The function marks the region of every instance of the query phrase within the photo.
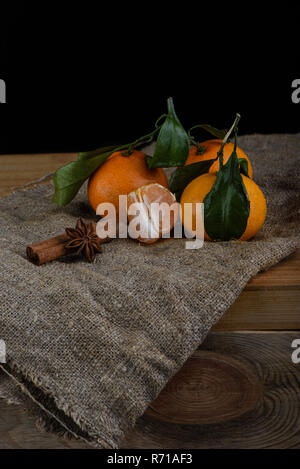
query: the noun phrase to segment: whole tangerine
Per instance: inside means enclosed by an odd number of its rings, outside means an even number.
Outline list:
[[[246,229],[239,239],[242,240],[247,240],[253,237],[261,228],[266,218],[267,208],[266,200],[259,186],[251,179],[241,174],[250,204],[250,211],[247,223]],[[186,229],[190,232],[195,229],[196,224],[195,215],[196,212],[194,204],[192,208],[192,215],[189,219],[184,217],[184,203],[190,203],[195,204],[203,202],[206,196],[211,190],[216,180],[216,173],[206,173],[194,179],[183,191],[180,202],[182,211],[182,220]],[[207,241],[211,239],[204,229],[204,237]]]
[[[119,195],[126,195],[142,186],[151,183],[157,183],[168,188],[168,181],[165,173],[162,168],[156,168],[152,169],[148,168],[146,160],[147,155],[143,152],[134,149],[128,157],[124,151],[118,151],[109,156],[107,160],[93,173],[89,180],[88,187],[88,194],[89,202],[95,211],[100,203],[112,203],[116,209],[117,214],[119,211]]]

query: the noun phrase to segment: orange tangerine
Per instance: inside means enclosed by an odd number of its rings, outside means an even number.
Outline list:
[[[215,139],[211,139],[198,144],[205,147],[205,152],[201,154],[197,154],[197,147],[195,146],[191,147],[188,157],[186,161],[185,165],[187,165],[201,161],[204,161],[216,158],[221,146],[223,140]],[[253,169],[250,160],[241,148],[237,147],[236,152],[238,158],[243,158],[247,160],[248,166],[248,175],[252,180],[253,174]],[[233,151],[234,147],[233,143],[229,142],[224,145],[223,151],[223,161],[224,165],[227,162]],[[210,173],[213,173],[219,170],[219,159],[212,164],[209,170]]]
[[[100,203],[108,202],[114,204],[117,214],[119,211],[119,195],[126,195],[144,185],[151,183],[158,183],[165,187],[169,187],[166,175],[162,168],[149,169],[146,160],[146,154],[137,150],[133,150],[130,156],[124,156],[125,151],[118,151],[112,154],[92,175],[89,180],[88,189],[88,197],[91,205],[95,211]]]
[[[185,203],[190,203],[194,204],[203,202],[206,196],[211,190],[216,180],[216,173],[206,173],[194,179],[183,191],[180,202],[182,211],[182,220],[185,227],[189,232],[195,231],[196,223],[196,214],[195,205],[192,206],[192,217],[186,218],[184,216],[185,207],[184,206]],[[266,200],[259,186],[251,179],[241,174],[250,203],[250,211],[245,232],[241,235],[240,240],[247,240],[253,237],[261,228],[266,218],[267,208]],[[211,239],[204,230],[204,236],[206,240],[211,240]]]

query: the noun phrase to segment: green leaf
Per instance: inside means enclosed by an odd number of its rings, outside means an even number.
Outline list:
[[[194,179],[202,174],[209,172],[210,167],[214,163],[215,159],[202,161],[185,166],[178,168],[171,176],[169,184],[169,190],[175,194],[178,201],[183,191],[188,184]]]
[[[53,180],[54,180],[55,194],[52,200],[61,207],[69,203],[75,196],[84,182],[112,153],[114,151],[107,151],[90,157],[78,159],[78,161],[72,162],[60,168],[55,172]]]
[[[225,138],[227,131],[226,129],[221,130],[214,127],[208,124],[198,124],[189,129],[188,133],[189,137],[191,143],[195,145],[199,148],[201,148],[201,141],[206,137],[205,133],[208,133],[217,138],[222,140]],[[192,131],[196,130],[194,129],[201,129],[205,131],[203,137],[203,132],[200,132],[200,135],[197,136],[197,141],[192,135]]]
[[[165,121],[162,126],[159,133],[155,147],[154,156],[150,159],[148,159],[148,164],[150,168],[163,167],[183,166],[188,156],[189,150],[189,137],[181,124],[175,112],[174,106],[172,98],[168,98],[168,114]]]
[[[231,239],[239,239],[245,231],[250,211],[250,205],[245,187],[240,173],[239,164],[236,152],[236,141],[234,149],[227,163],[223,166],[223,158],[220,154],[220,168],[217,174],[215,183],[211,190],[204,199],[204,220],[205,230],[212,240],[218,240],[227,241]]]
[[[240,172],[248,177],[249,177],[248,170],[248,161],[244,158],[238,158],[238,160],[240,167]]]
[[[227,132],[227,130],[225,129],[220,130],[208,124],[203,124],[196,126],[204,130],[210,134],[218,139],[223,139],[225,136]]]

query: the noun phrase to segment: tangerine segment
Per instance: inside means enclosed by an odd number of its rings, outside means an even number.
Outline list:
[[[197,155],[197,147],[195,146],[191,147],[188,157],[186,161],[185,165],[187,165],[201,161],[204,161],[216,158],[221,146],[223,140],[216,139],[212,140],[208,140],[199,144],[201,146],[205,147],[205,152],[201,154]],[[247,160],[248,164],[248,175],[252,180],[253,174],[253,169],[250,161],[248,157],[243,150],[237,147],[236,152],[238,158],[243,158]],[[233,151],[234,147],[233,143],[229,142],[225,144],[223,151],[223,160],[224,164],[227,162]],[[210,173],[218,172],[219,168],[219,159],[212,164],[209,170]]]
[[[132,227],[129,226],[129,234],[136,239],[144,243],[150,244],[155,242],[161,237],[168,234],[173,228],[178,217],[178,206],[175,195],[170,192],[167,188],[156,183],[143,186],[128,194],[127,198],[128,206],[128,218],[129,222],[136,220],[137,224]],[[137,231],[134,233],[130,231],[135,227]]]
[[[163,186],[168,188],[168,181],[165,173],[162,168],[149,169],[146,160],[146,154],[140,151],[133,150],[130,156],[124,156],[124,151],[119,151],[112,154],[92,175],[89,180],[88,189],[88,197],[91,205],[95,211],[100,203],[109,202],[115,206],[117,214],[119,211],[119,195],[126,195],[144,185],[157,182]]]
[[[191,234],[194,229],[195,231],[196,223],[195,215],[196,213],[195,204],[203,202],[206,196],[212,188],[216,179],[216,173],[206,173],[194,179],[184,190],[180,201],[182,212],[182,220],[185,227]],[[243,234],[240,238],[240,240],[247,240],[253,237],[261,228],[266,218],[267,208],[266,200],[259,186],[251,179],[241,174],[247,192],[250,203],[250,211],[245,232]],[[185,210],[184,205],[186,203],[192,203],[192,216],[190,217],[184,215]],[[207,241],[211,239],[204,229],[204,237]]]

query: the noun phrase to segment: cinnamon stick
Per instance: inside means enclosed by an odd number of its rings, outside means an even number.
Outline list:
[[[55,237],[48,239],[44,241],[35,243],[28,246],[27,245],[26,252],[28,260],[36,265],[41,265],[56,259],[65,255],[70,254],[70,250],[66,249],[66,245],[69,239],[67,234],[62,234]]]

